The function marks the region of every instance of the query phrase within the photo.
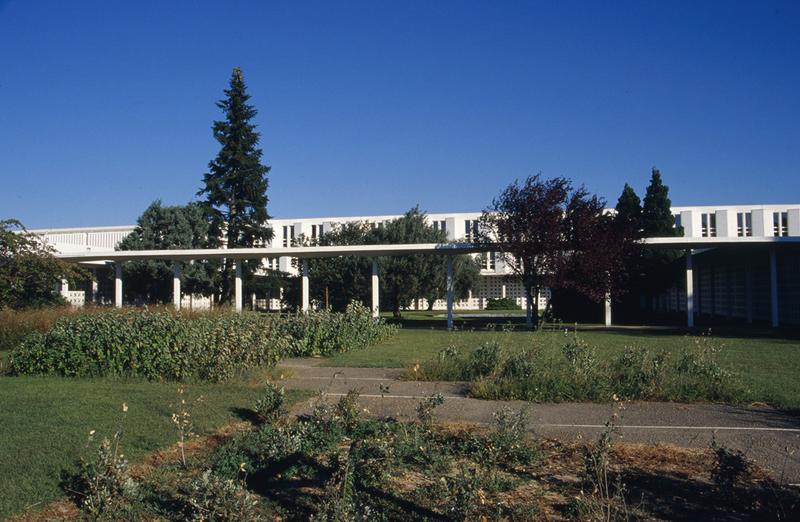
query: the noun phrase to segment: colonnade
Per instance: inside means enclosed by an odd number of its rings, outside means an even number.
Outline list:
[[[371,286],[371,308],[372,316],[378,318],[380,310],[380,279],[378,258],[373,258],[372,263]],[[453,255],[447,255],[447,273],[446,282],[447,304],[447,327],[452,330],[453,324]],[[304,257],[301,261],[301,303],[300,308],[303,313],[307,313],[310,309],[310,292],[308,259]],[[243,293],[242,262],[237,260],[234,264],[234,310],[240,313],[243,309]],[[182,266],[180,262],[173,262],[173,306],[178,310],[181,306],[181,284]],[[122,262],[115,262],[115,273],[114,298],[116,307],[122,307],[123,301],[123,291]]]

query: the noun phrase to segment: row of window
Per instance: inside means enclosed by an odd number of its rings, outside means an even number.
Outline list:
[[[737,215],[737,236],[742,237],[750,237],[753,235],[752,212],[739,212]],[[701,237],[717,237],[717,232],[716,213],[703,213],[701,216]],[[788,212],[772,212],[773,226],[773,236],[788,236]]]

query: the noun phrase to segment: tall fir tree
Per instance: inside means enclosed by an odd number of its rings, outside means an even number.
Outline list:
[[[241,69],[234,68],[230,79],[229,88],[224,91],[226,97],[216,104],[225,114],[225,119],[213,123],[213,136],[222,145],[217,157],[209,163],[209,170],[203,177],[204,186],[197,195],[205,195],[210,217],[210,234],[220,246],[223,242],[229,248],[259,246],[271,240],[273,233],[267,226],[267,221],[270,217],[267,212],[267,195],[269,167],[261,164],[262,150],[258,147],[260,135],[252,121],[258,112],[254,106],[247,103],[250,98],[246,91],[246,86]],[[233,261],[225,259],[220,294],[222,302],[230,302],[233,289]]]
[[[642,224],[643,232],[645,237],[668,237],[676,235],[674,217],[671,211],[671,202],[668,196],[669,187],[663,184],[660,171],[653,166],[650,183],[647,188],[642,210]]]
[[[619,197],[615,208],[616,212],[615,218],[618,224],[635,236],[640,237],[642,229],[642,210],[641,201],[635,191],[630,185],[626,183],[620,196]]]

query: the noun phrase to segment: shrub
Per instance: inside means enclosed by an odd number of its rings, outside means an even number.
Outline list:
[[[717,442],[716,439],[712,439],[711,448],[714,453],[715,460],[711,475],[711,479],[721,493],[729,497],[735,495],[735,489],[739,484],[744,482],[749,478],[752,469],[752,465],[743,452],[737,450],[733,450]]]
[[[488,299],[486,303],[485,310],[521,310],[521,306],[513,299],[509,298],[496,298],[494,299]]]
[[[273,423],[287,413],[285,393],[284,387],[279,387],[270,382],[266,382],[265,388],[263,396],[255,402],[255,412],[261,421],[267,423]]]
[[[417,416],[421,426],[425,431],[429,431],[431,429],[434,417],[434,410],[445,402],[444,396],[439,392],[421,400],[416,407]]]
[[[462,375],[465,380],[470,380],[488,375],[495,371],[500,360],[501,350],[499,345],[495,342],[487,342],[471,352],[467,359]]]
[[[496,456],[494,460],[511,464],[531,465],[538,459],[538,449],[527,440],[528,426],[528,411],[522,408],[515,412],[510,407],[505,407],[493,414],[494,422],[494,430],[488,435],[488,440]]]
[[[353,305],[343,314],[323,313],[285,317],[253,313],[184,314],[157,310],[126,309],[62,316],[47,333],[32,333],[11,354],[10,371],[15,374],[51,374],[67,376],[135,376],[155,380],[159,379],[182,380],[193,378],[212,381],[222,381],[253,367],[274,365],[283,355],[329,354],[333,352],[365,347],[391,334],[393,329],[371,317],[368,310],[359,305]]]
[[[81,459],[78,473],[74,476],[70,477],[65,488],[70,495],[74,497],[81,509],[88,517],[97,519],[102,518],[114,519],[124,518],[123,514],[137,498],[138,492],[138,485],[131,477],[128,470],[128,462],[119,451],[120,432],[114,434],[113,441],[106,438],[101,442],[94,460]]]
[[[655,354],[644,348],[638,347],[626,347],[622,354],[611,362],[611,372],[613,376],[614,390],[619,397],[626,400],[655,398],[663,394],[664,381],[669,360],[669,354],[664,352]]]
[[[291,316],[281,324],[283,331],[292,339],[289,353],[294,356],[326,356],[336,353],[365,348],[390,337],[396,327],[388,325],[381,319],[372,318],[370,309],[358,302],[352,302],[342,314],[326,311],[318,311]]]
[[[535,344],[533,348],[507,354],[498,344],[486,344],[466,355],[453,346],[442,351],[436,357],[405,372],[407,378],[419,380],[471,380],[470,393],[473,397],[495,400],[524,400],[542,402],[575,401],[606,401],[615,396],[628,400],[720,401],[737,404],[746,401],[748,392],[739,376],[719,363],[720,345],[708,337],[691,339],[688,347],[675,354],[638,347],[628,347],[620,354],[604,360],[598,357],[597,350],[575,335],[566,336],[561,346]]]
[[[262,518],[257,511],[258,500],[239,481],[219,478],[211,470],[207,470],[200,476],[193,480],[187,492],[188,514],[187,519],[197,521],[242,521],[261,520]]]

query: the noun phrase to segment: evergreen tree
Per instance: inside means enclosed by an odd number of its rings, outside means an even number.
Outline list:
[[[616,213],[615,219],[619,226],[639,238],[642,230],[642,212],[641,201],[635,191],[630,185],[626,183],[615,207]]]
[[[226,97],[216,104],[225,114],[225,119],[213,123],[213,135],[221,146],[218,156],[209,163],[209,170],[204,176],[204,186],[197,195],[205,195],[210,216],[211,238],[217,238],[217,246],[223,243],[229,248],[251,247],[264,244],[272,239],[273,231],[265,225],[270,217],[267,212],[268,166],[261,164],[262,150],[258,147],[260,135],[252,121],[258,112],[253,106],[247,103],[250,97],[247,93],[242,70],[234,67],[228,88],[224,92]],[[223,266],[221,301],[226,302],[231,299],[233,287],[233,260],[225,259]],[[257,267],[255,262],[248,272]]]
[[[674,217],[671,211],[671,202],[668,196],[669,187],[663,184],[659,170],[653,167],[650,183],[647,189],[643,204],[642,213],[642,222],[643,232],[645,237],[668,237],[676,235]]]

